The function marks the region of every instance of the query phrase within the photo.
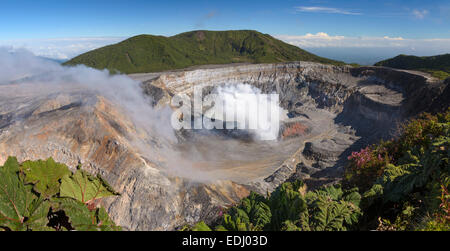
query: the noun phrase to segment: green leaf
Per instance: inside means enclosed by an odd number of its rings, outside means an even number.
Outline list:
[[[346,230],[344,224],[344,220],[352,214],[348,207],[340,203],[328,201],[326,198],[321,198],[317,203],[315,208],[315,212],[313,216],[315,231],[337,231]]]
[[[288,220],[295,222],[295,221],[299,220],[301,213],[305,211],[307,208],[306,202],[301,193],[303,189],[304,185],[301,181],[297,181],[292,183],[288,182],[283,184],[279,187],[271,194],[270,199],[270,206],[272,214],[271,226],[274,230],[278,230],[282,228],[284,222]]]
[[[103,231],[120,231],[122,230],[121,227],[116,225],[110,218],[108,214],[104,208],[102,207],[97,209],[97,214],[96,212],[97,218],[97,225],[98,225],[100,230]]]
[[[212,231],[211,228],[204,222],[202,221],[196,224],[196,225],[192,227],[191,231],[200,231],[204,232],[208,231]]]
[[[78,169],[75,173],[71,175],[67,175],[63,177],[60,189],[60,197],[66,197],[75,199],[78,201],[86,204],[94,201],[101,198],[117,195],[112,189],[104,180],[99,177],[95,177],[82,170]]]
[[[248,216],[250,221],[255,228],[259,230],[263,230],[267,224],[271,223],[271,218],[272,216],[270,207],[266,204],[267,200],[262,196],[253,192],[248,197],[243,199],[239,208],[245,211]]]
[[[26,230],[24,223],[26,217],[31,215],[29,209],[36,197],[32,192],[32,186],[25,186],[20,180],[17,174],[12,172],[12,167],[8,163],[8,168],[4,168],[0,169],[0,226],[6,227],[14,231],[21,230]]]
[[[2,168],[3,170],[8,171],[14,173],[18,172],[19,170],[19,164],[16,157],[9,157]]]
[[[249,217],[245,211],[237,207],[232,207],[229,212],[228,214],[224,214],[223,223],[222,225],[228,230],[231,231],[248,231],[248,227],[250,223],[250,221]]]
[[[324,196],[330,199],[331,200],[337,201],[338,200],[344,195],[344,191],[342,189],[340,185],[334,185],[336,186],[331,186],[323,187],[315,191],[313,194],[315,194],[318,196]]]
[[[42,160],[36,161],[27,161],[22,164],[22,169],[25,174],[25,182],[34,184],[34,190],[39,193],[46,198],[48,198],[58,193],[60,186],[59,180],[66,175],[72,174],[69,170],[66,165],[57,163],[51,158],[47,159],[49,160],[43,161]]]
[[[359,207],[362,198],[360,194],[359,193],[357,188],[350,190],[345,192],[345,193],[342,198],[343,200],[348,202],[352,204],[357,207]]]
[[[310,216],[308,210],[305,210],[305,211],[301,213],[300,218],[298,222],[300,227],[299,228],[303,231],[311,231],[310,222]]]
[[[363,200],[362,207],[363,208],[367,208],[371,206],[375,203],[375,201],[382,198],[384,192],[383,187],[383,186],[379,184],[374,184],[371,189],[365,192],[363,195],[362,202]]]
[[[54,230],[48,227],[47,228],[48,220],[47,216],[50,208],[50,204],[48,200],[45,200],[41,198],[36,198],[32,203],[28,209],[27,216],[28,217],[25,223],[25,226],[26,224],[28,230],[39,231],[45,231]]]
[[[115,224],[109,217],[105,209],[103,208],[99,208],[93,211],[90,211],[85,204],[74,199],[70,198],[58,198],[52,200],[60,205],[56,209],[63,210],[69,219],[70,224],[75,230],[80,231],[120,231],[121,227],[115,225]]]
[[[96,211],[91,211],[87,208],[85,204],[75,200],[71,198],[63,198],[54,200],[60,203],[59,209],[64,210],[68,218],[70,223],[75,230],[82,231],[99,231],[99,226],[97,224]]]
[[[283,223],[283,226],[281,230],[284,231],[301,231],[301,229],[293,222],[288,220]]]
[[[79,170],[75,175],[69,175],[71,173],[65,165],[55,163],[52,159],[45,161],[26,161],[21,167],[15,158],[10,157],[7,161],[4,166],[0,168],[0,229],[18,231],[22,230],[45,231],[55,230],[47,226],[49,222],[48,216],[51,208],[54,210],[62,210],[69,219],[70,224],[77,230],[114,231],[121,230],[109,217],[104,208],[96,208],[89,210],[86,204],[95,205],[94,200],[96,199],[115,194],[109,186],[99,177],[93,177]],[[53,198],[59,190],[59,180],[63,176],[80,187],[80,191],[86,195],[87,201],[77,201],[76,198]],[[39,198],[33,191],[40,193]]]
[[[361,201],[361,197],[357,189],[343,190],[339,184],[334,186],[324,187],[313,192],[309,192],[306,196],[308,207],[308,213],[303,213],[299,221],[302,230],[325,231],[339,231],[346,230],[354,224],[358,222],[358,220],[361,215],[361,211],[359,205]]]
[[[220,225],[216,227],[215,230],[216,231],[220,231],[225,232],[223,231],[228,231],[224,226]]]

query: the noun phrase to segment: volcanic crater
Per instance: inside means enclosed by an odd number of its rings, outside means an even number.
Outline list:
[[[395,136],[400,123],[420,113],[437,111],[449,103],[449,85],[425,74],[378,67],[337,66],[306,62],[272,64],[251,64],[208,66],[170,72],[128,75],[140,83],[140,88],[151,100],[147,106],[161,115],[151,118],[159,123],[151,129],[126,112],[121,103],[98,92],[76,87],[57,89],[44,87],[37,91],[25,91],[27,82],[0,85],[0,164],[9,156],[17,156],[19,161],[52,158],[73,168],[80,164],[88,171],[100,174],[122,195],[102,201],[114,221],[128,230],[172,230],[184,224],[203,221],[210,222],[216,219],[221,208],[235,204],[252,190],[265,195],[287,180],[300,179],[305,181],[309,189],[325,184],[332,184],[340,180],[349,154],[379,140]],[[250,135],[233,131],[174,131],[169,123],[171,97],[178,94],[192,95],[195,86],[205,86],[211,90],[218,86],[240,84],[250,85],[267,94],[278,93],[283,114],[278,139],[273,141],[254,140]]]

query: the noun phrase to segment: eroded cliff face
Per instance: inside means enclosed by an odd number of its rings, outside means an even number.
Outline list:
[[[164,109],[172,96],[179,93],[191,94],[195,85],[205,86],[209,90],[217,86],[227,84],[251,84],[266,93],[279,93],[281,106],[286,110],[286,117],[283,121],[278,142],[265,142],[251,141],[219,135],[199,135],[191,141],[173,142],[161,136],[167,128],[141,128],[121,107],[120,102],[113,102],[101,94],[76,88],[35,93],[15,91],[20,88],[15,84],[0,86],[0,165],[10,155],[17,156],[20,161],[42,159],[50,157],[73,168],[80,164],[88,171],[100,174],[122,195],[102,201],[115,222],[130,230],[171,230],[181,225],[204,220],[208,222],[216,219],[221,208],[236,203],[252,190],[266,194],[288,179],[305,179],[311,189],[319,185],[332,183],[339,180],[349,152],[356,150],[383,137],[391,137],[394,133],[398,123],[423,111],[433,111],[449,107],[448,84],[416,74],[383,68],[366,67],[362,68],[339,67],[303,62],[298,63],[227,66],[184,71],[134,75],[130,76],[143,82],[142,86],[146,93],[153,97],[155,109]],[[204,175],[211,178],[203,181],[167,171],[172,164],[171,155],[176,156],[177,170],[187,170],[195,176]]]

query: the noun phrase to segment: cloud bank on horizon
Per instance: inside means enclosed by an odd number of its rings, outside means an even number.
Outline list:
[[[90,37],[88,38],[64,38],[44,39],[12,40],[0,41],[0,46],[4,46],[11,47],[15,49],[25,49],[31,52],[37,56],[63,61],[68,60],[83,53],[108,45],[120,42],[127,38],[123,37]]]
[[[308,33],[308,34],[299,36],[287,35],[276,35],[275,37],[288,43],[311,51],[321,56],[325,56],[350,63],[373,64],[381,60],[401,54],[406,54],[420,56],[427,56],[450,53],[450,39],[445,38],[427,39],[409,39],[401,37],[391,37],[387,36],[379,37],[366,37],[362,36],[358,37],[336,36],[332,36],[324,32],[320,32],[315,34]]]
[[[395,56],[399,54],[407,54],[421,56],[427,56],[450,53],[450,39],[445,38],[427,39],[411,39],[400,37],[391,37],[387,36],[379,37],[353,37],[337,35],[333,36],[323,32],[319,32],[315,34],[308,33],[304,35],[272,35],[276,38],[288,43],[310,51],[322,56],[344,61],[349,63],[372,64],[386,58]],[[16,49],[23,48],[28,50],[38,56],[54,59],[62,61],[70,59],[83,53],[105,46],[123,41],[127,37],[93,37],[89,38],[69,38],[51,39],[8,41],[0,41],[0,46],[9,46]]]

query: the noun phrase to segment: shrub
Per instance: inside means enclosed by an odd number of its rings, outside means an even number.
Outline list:
[[[365,191],[369,189],[378,177],[379,178],[383,173],[385,168],[389,163],[391,158],[388,153],[387,148],[383,147],[377,147],[373,146],[371,147],[367,147],[359,152],[354,152],[348,157],[349,163],[346,168],[345,175],[345,179],[347,184],[351,187],[355,186],[359,188],[363,191]]]
[[[94,177],[79,169],[74,173],[70,172],[66,165],[57,163],[51,158],[45,161],[29,161],[19,164],[16,158],[10,157],[0,169],[0,229],[12,231],[82,230],[97,231],[120,230],[109,217],[104,208],[96,206],[101,198],[117,195],[101,177]]]
[[[242,201],[240,205],[230,208],[227,213],[223,215],[220,225],[215,227],[215,231],[259,231],[263,230],[280,231],[332,231],[353,229],[357,222],[361,214],[359,207],[361,197],[356,189],[348,190],[343,190],[341,186],[336,186],[326,187],[313,192],[306,192],[306,187],[303,182],[299,181],[284,183],[273,192],[267,199],[260,195],[253,193]],[[186,226],[180,230],[192,230],[199,229],[199,224],[203,227],[203,222],[192,227]],[[211,228],[201,227],[206,230]]]
[[[450,115],[450,109],[446,112],[441,114],[433,115],[425,113],[421,115],[416,119],[412,120],[401,127],[401,134],[398,139],[387,141],[381,141],[380,144],[367,147],[357,152],[353,152],[348,158],[349,161],[345,169],[345,184],[350,187],[355,186],[359,187],[361,191],[365,191],[370,188],[375,181],[382,176],[386,169],[390,164],[395,165],[411,164],[415,160],[410,158],[414,155],[423,155],[435,143],[437,138],[444,137],[449,137]]]
[[[382,175],[376,179],[372,188],[363,195],[364,207],[376,209],[378,215],[372,215],[372,217],[382,216],[383,220],[379,228],[383,229],[398,230],[431,229],[438,226],[442,229],[442,227],[449,224],[441,215],[439,219],[426,220],[428,227],[423,227],[423,215],[436,215],[436,212],[442,211],[439,207],[439,201],[444,197],[439,188],[443,191],[448,191],[450,166],[449,162],[450,154],[450,122],[448,113],[435,116],[425,115],[418,119],[411,122],[404,127],[404,132],[397,141],[391,142],[399,150],[392,152],[397,156],[391,159],[391,163],[384,166]],[[440,204],[445,206],[447,202],[443,200]]]
[[[433,217],[428,217],[430,218],[424,222],[423,227],[419,228],[419,230],[424,231],[450,231],[450,194],[448,191],[448,186],[446,187],[445,185],[441,185],[441,203],[439,206],[439,210],[435,213]]]

